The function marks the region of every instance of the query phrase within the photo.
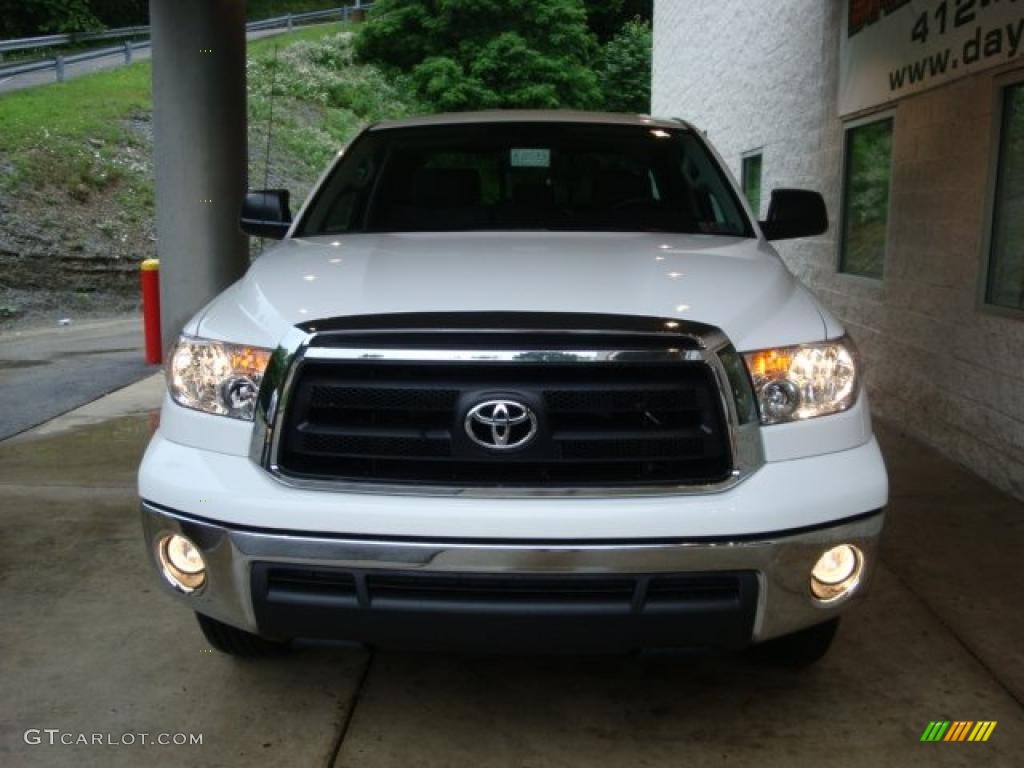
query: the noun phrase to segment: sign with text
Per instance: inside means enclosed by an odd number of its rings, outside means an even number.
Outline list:
[[[839,115],[852,114],[1015,59],[1024,60],[1024,0],[844,0],[840,38]]]

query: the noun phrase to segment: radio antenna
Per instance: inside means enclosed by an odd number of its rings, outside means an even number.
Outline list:
[[[273,64],[271,74],[269,111],[265,157],[265,175],[263,188],[267,189],[269,185],[269,177],[274,111],[276,76],[278,60],[278,44],[275,42],[273,49]]]

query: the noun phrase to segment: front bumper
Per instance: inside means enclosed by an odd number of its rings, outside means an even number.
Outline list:
[[[578,542],[446,541],[333,536],[235,527],[190,516],[143,501],[142,514],[147,547],[156,567],[157,541],[167,533],[183,533],[199,547],[207,565],[206,585],[187,596],[166,587],[195,610],[247,631],[278,637],[316,637],[374,643],[425,646],[476,645],[491,649],[538,638],[544,646],[621,648],[648,647],[736,646],[770,639],[828,620],[863,596],[875,567],[884,516],[880,511],[817,527],[748,537]],[[861,584],[844,600],[826,604],[814,600],[809,589],[809,572],[824,550],[839,543],[855,544],[865,556]]]

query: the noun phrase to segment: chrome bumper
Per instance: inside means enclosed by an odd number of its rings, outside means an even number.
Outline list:
[[[258,632],[252,597],[251,573],[253,563],[284,563],[292,565],[441,573],[537,574],[619,574],[754,571],[758,574],[759,592],[752,639],[755,643],[799,630],[831,618],[863,596],[876,566],[884,514],[879,512],[811,530],[727,540],[660,541],[508,543],[377,540],[231,528],[164,509],[143,501],[141,506],[145,539],[150,558],[157,570],[157,541],[166,533],[182,533],[200,548],[208,567],[206,585],[187,596],[176,591],[160,577],[167,590],[199,612],[251,632]],[[809,588],[809,573],[822,551],[838,543],[854,543],[866,558],[860,586],[847,598],[827,605],[813,600]]]

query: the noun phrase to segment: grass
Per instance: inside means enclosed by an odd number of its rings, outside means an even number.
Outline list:
[[[248,0],[248,19],[253,20],[258,20],[283,16],[289,13],[299,13],[337,8],[348,4],[352,4],[352,0],[345,2],[341,0]]]
[[[0,230],[14,242],[16,257],[5,268],[2,283],[20,289],[0,306],[0,320],[54,304],[84,311],[108,301],[129,301],[138,292],[133,263],[154,254],[154,184],[152,162],[152,130],[151,65],[146,61],[44,86],[0,96],[0,198],[4,203]],[[258,187],[267,175],[271,186],[287,187],[300,200],[338,148],[366,122],[407,113],[414,108],[403,87],[372,67],[354,63],[350,36],[341,24],[305,28],[252,42],[247,53],[249,136],[250,159],[249,176]],[[270,168],[264,161],[271,99],[275,108]]]
[[[274,157],[270,173],[301,197],[339,147],[351,138],[362,124],[422,111],[403,81],[386,76],[375,67],[355,61],[351,35],[342,32],[313,40],[304,40],[280,49],[276,58],[269,45],[249,58],[249,97],[250,141],[255,146],[265,146],[267,125],[272,99],[274,108]],[[263,178],[267,170],[258,156],[250,165],[251,178]]]
[[[290,13],[299,14],[306,12],[333,9],[352,4],[352,0],[249,0],[247,7],[247,20],[256,21],[284,16]],[[109,47],[119,44],[119,40],[107,41],[86,41],[64,45],[8,52],[3,55],[3,64],[45,58],[52,58],[59,54],[66,56],[99,47]],[[139,18],[123,18],[115,20],[107,20],[107,27],[148,25],[148,14]],[[57,34],[60,30],[52,29],[39,31],[26,31],[22,34],[12,34],[8,37],[28,37],[36,35]],[[144,35],[132,39],[144,39]]]
[[[249,56],[259,55],[273,50],[274,46],[285,47],[298,42],[319,40],[327,36],[346,30],[350,26],[340,22],[328,24],[318,24],[296,28],[292,33],[285,33],[252,41],[248,45]]]
[[[120,242],[146,243],[152,228],[154,202],[151,160],[151,64],[147,61],[0,96],[0,192],[18,200],[19,209],[46,220],[69,241],[91,239],[80,232],[87,221],[90,233],[104,222],[119,233]],[[393,82],[376,68],[355,63],[347,24],[338,23],[304,28],[251,42],[247,54],[250,177],[262,181],[266,175],[301,199],[331,156],[365,123],[409,113],[417,109],[402,83]],[[269,171],[264,160],[271,101],[274,107],[273,143]]]
[[[118,121],[141,111],[148,111],[151,107],[150,66],[147,62],[72,79],[64,83],[27,89],[0,96],[0,148],[6,152],[16,152],[43,141],[86,138],[113,139],[118,130]]]
[[[0,95],[0,151],[13,152],[31,147],[40,141],[91,138],[113,141],[117,139],[121,121],[140,113],[148,113],[151,109],[151,70],[149,61],[70,79],[64,83],[56,83]],[[250,56],[272,51],[274,46],[284,47],[300,41],[314,41],[339,31],[344,25],[339,23],[310,27],[252,42],[248,48]]]
[[[74,201],[85,203],[93,194],[122,185],[126,188],[117,196],[130,220],[139,221],[152,212],[151,181],[138,172],[127,169],[115,159],[126,147],[147,152],[143,136],[128,124],[132,118],[147,120],[152,110],[150,62],[145,61],[56,83],[0,95],[0,156],[11,159],[5,166],[0,166],[0,188],[6,191],[29,186],[35,190],[53,187],[66,191]],[[248,56],[251,60],[269,57],[275,46],[283,50],[296,43],[309,43],[339,32],[345,26],[339,23],[309,27],[255,41],[248,46]],[[301,136],[292,143],[301,144]]]

